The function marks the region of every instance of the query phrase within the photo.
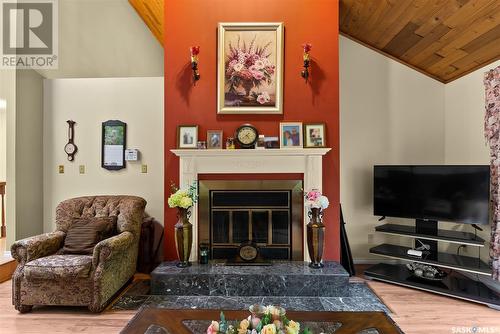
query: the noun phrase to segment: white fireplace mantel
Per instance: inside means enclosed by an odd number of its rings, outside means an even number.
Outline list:
[[[179,167],[179,184],[183,187],[191,184],[198,179],[198,174],[269,174],[300,173],[304,175],[304,189],[322,189],[322,159],[332,148],[299,148],[297,149],[243,149],[233,150],[211,149],[202,150],[192,149],[175,149],[170,151],[180,158]],[[198,209],[196,204],[190,219],[193,226],[193,247],[191,255],[191,261],[196,261],[198,257]],[[306,241],[306,234],[304,233],[303,243],[304,255],[304,260],[309,260]],[[303,225],[307,224],[307,217],[305,216]]]

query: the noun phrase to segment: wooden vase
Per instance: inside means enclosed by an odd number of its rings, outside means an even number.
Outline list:
[[[183,268],[187,267],[191,265],[189,261],[190,256],[192,247],[192,225],[189,221],[189,209],[178,208],[178,212],[177,216],[178,220],[175,226],[175,239],[177,254],[180,262],[177,265],[177,267]]]
[[[308,213],[310,220],[307,226],[307,243],[309,254],[311,261],[309,267],[316,269],[324,267],[322,261],[324,246],[325,227],[322,221],[322,213],[321,209],[317,208],[312,208]]]

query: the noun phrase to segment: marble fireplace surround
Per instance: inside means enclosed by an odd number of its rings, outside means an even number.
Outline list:
[[[303,181],[304,189],[322,189],[323,164],[322,159],[332,148],[294,148],[292,149],[274,149],[222,150],[218,149],[210,150],[176,149],[170,151],[179,157],[179,185],[186,186],[198,179],[198,174],[270,174],[299,173],[303,174]],[[193,225],[193,246],[190,261],[197,261],[198,257],[198,233],[198,208],[197,203],[192,212],[190,220]],[[304,233],[303,241],[304,261],[310,261],[306,243],[306,234]],[[307,222],[307,218],[304,214],[304,227]]]

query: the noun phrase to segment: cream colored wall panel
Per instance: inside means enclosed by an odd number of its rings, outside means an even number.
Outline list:
[[[116,194],[130,194],[144,197],[148,202],[146,211],[163,223],[163,103],[163,78],[159,77],[142,78],[57,79],[44,81],[44,218],[44,230],[49,231],[54,228],[55,208],[60,201],[68,198],[85,195]],[[127,147],[139,149],[141,160],[137,162],[127,162],[127,168],[119,171],[111,171],[101,168],[101,123],[111,119],[117,119],[127,123]],[[79,147],[74,162],[69,162],[63,146],[67,143],[68,126],[66,121],[70,119],[75,120],[75,144]],[[141,164],[148,164],[148,174],[141,173]],[[58,165],[65,165],[65,174],[58,174]],[[79,174],[79,165],[85,165],[85,174]]]
[[[374,227],[381,224],[373,214],[373,164],[440,164],[444,162],[444,85],[356,43],[344,37],[340,37],[340,74],[341,184],[341,200],[344,216],[347,222],[346,227],[354,258],[358,260],[377,260],[381,258],[368,253],[369,248],[384,242],[407,244],[412,243],[408,238],[390,237],[373,232]],[[412,220],[388,218],[388,221],[412,224]]]

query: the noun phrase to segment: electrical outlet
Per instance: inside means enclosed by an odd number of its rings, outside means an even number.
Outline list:
[[[142,164],[144,165],[141,165],[141,171],[142,173],[146,173],[148,172],[148,168],[146,164]]]
[[[64,165],[60,165],[59,164],[58,169],[59,174],[64,174]]]
[[[79,173],[81,174],[85,174],[85,165],[79,165]]]

